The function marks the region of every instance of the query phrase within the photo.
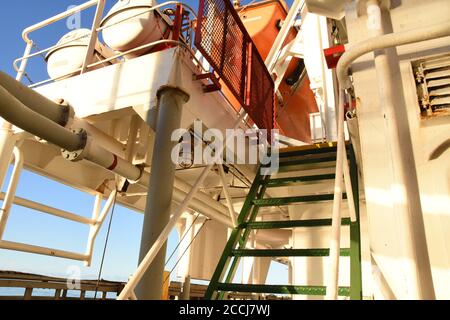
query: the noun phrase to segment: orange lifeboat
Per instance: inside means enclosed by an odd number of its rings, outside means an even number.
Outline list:
[[[311,143],[310,121],[310,113],[314,113],[319,111],[314,95],[310,87],[310,81],[306,75],[302,80],[300,77],[301,72],[304,68],[303,60],[294,57],[279,88],[281,95],[281,99],[276,99],[276,124],[281,133],[287,136],[307,143]],[[286,19],[288,12],[286,4],[283,0],[266,0],[243,6],[236,9],[243,23],[254,42],[263,59],[266,59],[280,30],[280,23]],[[286,44],[293,40],[297,35],[295,30],[293,30],[286,40]]]

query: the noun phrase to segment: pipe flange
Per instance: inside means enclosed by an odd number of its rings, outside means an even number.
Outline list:
[[[66,100],[62,98],[57,99],[53,101],[60,106],[62,108],[61,117],[58,122],[60,125],[65,127],[70,124],[68,123],[73,119],[75,114],[74,110]]]
[[[76,162],[80,161],[84,159],[84,152],[87,141],[88,135],[86,130],[82,129],[72,129],[71,131],[81,137],[81,139],[80,139],[82,142],[79,150],[71,151],[70,151],[63,149],[61,151],[63,158],[69,161]]]

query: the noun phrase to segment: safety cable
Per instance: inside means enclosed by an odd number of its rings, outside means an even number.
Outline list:
[[[209,220],[210,222],[210,219],[206,219],[200,228],[198,232],[193,238],[189,244],[180,256],[180,257],[177,261],[174,266],[170,271],[168,275],[165,280],[164,279],[163,285],[169,280],[172,274],[188,250],[192,245],[201,232],[204,227]]]
[[[108,244],[109,240],[112,223],[114,216],[115,209],[117,201],[117,196],[118,192],[116,192],[114,198],[112,210],[106,237],[103,251],[102,258],[99,271],[94,298],[94,300],[96,300],[99,286],[102,274],[105,257]]]
[[[190,226],[184,233],[182,237],[179,241],[177,245],[174,249],[172,253],[166,261],[164,268],[165,267],[166,267],[172,258],[175,254],[177,249],[181,246],[182,241],[186,238],[187,235],[193,227],[200,216],[198,213],[196,217]]]

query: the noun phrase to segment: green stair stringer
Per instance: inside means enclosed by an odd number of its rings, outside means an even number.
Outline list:
[[[273,179],[268,175],[264,176],[260,174],[260,167],[239,215],[238,220],[238,227],[233,230],[227,243],[205,294],[205,299],[223,299],[226,292],[241,292],[266,293],[316,295],[326,295],[326,286],[264,285],[244,285],[231,283],[238,268],[241,257],[247,256],[268,257],[280,257],[298,256],[321,257],[330,255],[328,248],[307,249],[253,250],[245,248],[247,241],[252,231],[260,229],[305,228],[331,226],[331,219],[321,219],[294,221],[256,221],[257,216],[260,208],[266,206],[278,206],[301,202],[333,201],[333,195],[317,195],[268,199],[264,197],[267,188],[286,186],[291,183],[307,183],[317,181],[334,179],[334,175],[322,175]],[[357,222],[351,222],[349,218],[342,218],[342,226],[350,227],[350,248],[341,248],[341,256],[346,256],[350,258],[350,287],[339,287],[339,296],[347,296],[354,300],[362,299],[361,251],[360,242],[358,171],[352,144],[347,144],[347,151],[350,164],[350,172],[352,183],[352,189],[355,200],[355,209],[357,216]],[[336,144],[328,145],[315,145],[308,149],[301,148],[296,151],[289,151],[285,153],[280,153],[280,157],[286,165],[330,161],[330,153],[336,160]],[[306,157],[306,160],[302,159],[289,160],[298,157]],[[314,161],[307,157],[314,156]],[[345,193],[342,199],[346,199]]]

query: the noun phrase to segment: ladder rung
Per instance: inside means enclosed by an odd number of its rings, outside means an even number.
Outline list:
[[[240,284],[233,284],[235,283],[228,284],[218,283],[217,291],[237,292],[260,293],[283,294],[315,295],[322,295],[322,296],[326,294],[326,286],[304,286],[282,285],[262,285]],[[350,296],[350,287],[338,287],[338,296]]]
[[[282,158],[298,156],[302,156],[314,154],[332,153],[336,153],[337,149],[337,145],[334,141],[333,143],[315,144],[307,146],[291,147],[280,149],[279,156]]]
[[[298,183],[310,182],[328,180],[334,180],[335,178],[335,174],[326,174],[322,175],[306,176],[297,177],[293,177],[281,178],[271,179],[266,182],[267,187],[276,187],[289,186]]]
[[[231,252],[231,256],[242,257],[324,257],[329,256],[330,249],[242,249],[238,250],[234,250]],[[340,256],[345,257],[350,255],[350,248],[341,248],[340,251]]]
[[[293,166],[297,165],[314,164],[326,162],[333,162],[337,161],[335,156],[333,157],[314,158],[306,159],[297,159],[284,161],[280,161],[279,163],[280,167]]]
[[[254,229],[281,229],[285,228],[308,227],[313,227],[332,226],[332,219],[311,219],[309,220],[301,220],[279,221],[264,221],[248,223],[245,223],[240,226],[241,229],[249,228]],[[350,218],[343,218],[341,223],[343,226],[347,226],[351,224]]]
[[[303,196],[285,197],[277,198],[259,199],[253,200],[253,204],[260,207],[276,206],[280,206],[288,204],[307,202],[330,201],[334,199],[334,194],[321,194],[319,195],[311,195]],[[347,199],[347,194],[343,193],[343,199]]]

